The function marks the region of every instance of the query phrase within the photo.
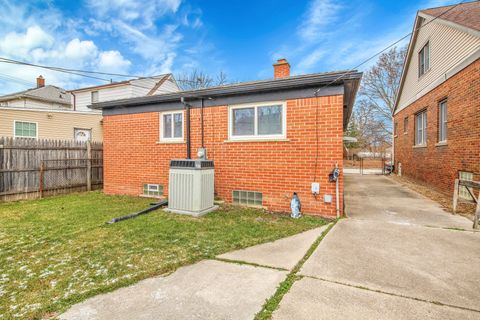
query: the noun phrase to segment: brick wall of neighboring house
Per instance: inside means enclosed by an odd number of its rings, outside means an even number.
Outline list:
[[[251,142],[228,142],[228,106],[209,107],[204,109],[205,143],[209,159],[213,159],[215,164],[215,192],[221,198],[229,202],[232,200],[232,190],[258,191],[263,193],[263,205],[273,211],[290,211],[290,201],[293,192],[298,192],[304,213],[335,216],[335,184],[328,182],[328,175],[334,167],[336,161],[343,170],[342,153],[343,119],[343,95],[292,100],[287,101],[287,141]],[[185,158],[185,143],[175,144],[159,143],[159,112],[133,114],[104,116],[104,189],[106,193],[118,194],[141,195],[143,183],[156,183],[163,184],[167,195],[168,181],[169,159]],[[191,109],[192,155],[196,155],[196,151],[200,146],[200,109]],[[314,179],[321,184],[321,195],[314,197],[310,192]],[[331,204],[325,204],[322,197],[326,194],[332,195],[333,199]],[[340,206],[343,202],[343,176],[340,180]],[[315,179],[315,167],[317,172]]]
[[[402,175],[416,179],[431,185],[437,189],[449,194],[453,194],[454,179],[458,177],[458,171],[465,171],[474,173],[476,178],[480,178],[480,59],[479,59],[395,115],[394,121],[398,123],[398,131],[395,138],[395,158],[396,170],[398,170],[398,164],[401,163]],[[415,114],[426,108],[427,112],[427,146],[418,148],[414,147]],[[438,118],[439,102],[447,98],[448,108],[448,136],[446,145],[438,145]],[[405,117],[408,117],[408,128],[406,133],[403,132]]]

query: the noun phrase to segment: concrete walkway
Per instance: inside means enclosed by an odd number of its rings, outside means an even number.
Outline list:
[[[382,176],[369,176],[351,175],[346,177],[346,207],[349,218],[337,223],[306,262],[300,271],[304,278],[296,282],[281,302],[280,307],[274,314],[275,319],[480,319],[480,233],[471,231],[472,222],[460,216],[454,216],[444,211],[435,203]],[[469,231],[457,231],[457,227]]]
[[[287,238],[222,255],[221,258],[235,261],[208,260],[180,268],[171,275],[147,279],[129,287],[119,289],[111,293],[99,295],[76,305],[60,316],[60,319],[78,320],[115,319],[119,320],[126,319],[252,319],[261,309],[266,300],[274,294],[278,286],[287,276],[287,269],[293,268],[303,257],[313,243],[328,226],[324,226]]]

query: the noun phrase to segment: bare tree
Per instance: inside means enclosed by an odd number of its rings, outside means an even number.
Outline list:
[[[359,142],[359,147],[363,148],[374,149],[384,145],[391,145],[393,122],[392,116],[396,95],[399,88],[402,69],[407,49],[406,47],[399,48],[395,47],[390,50],[380,55],[376,63],[368,70],[364,73],[358,99],[353,112],[352,119],[355,123],[357,133]]]
[[[176,76],[177,81],[182,90],[192,90],[206,88],[214,86],[218,86],[223,85],[227,83],[227,75],[222,71],[213,77],[202,71],[197,69],[193,69],[190,73],[184,73]]]

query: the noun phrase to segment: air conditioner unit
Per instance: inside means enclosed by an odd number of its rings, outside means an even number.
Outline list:
[[[201,216],[218,208],[214,203],[214,163],[210,160],[192,160],[186,159],[184,160],[171,160],[170,164],[168,196],[168,207],[167,211],[175,213],[191,215],[196,217]]]

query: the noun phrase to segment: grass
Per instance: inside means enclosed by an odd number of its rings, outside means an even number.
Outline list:
[[[148,199],[120,196],[107,196],[97,191],[49,198],[25,202],[7,203],[0,205],[0,319],[40,319],[57,315],[72,305],[96,294],[111,291],[116,288],[128,285],[145,278],[171,272],[183,265],[190,264],[203,259],[212,258],[219,254],[288,236],[325,224],[325,220],[308,216],[301,219],[291,219],[286,215],[271,214],[260,210],[226,206],[199,219],[186,216],[168,214],[158,210],[146,215],[111,225],[104,224],[112,218],[145,208],[152,200]]]
[[[267,320],[272,318],[273,313],[279,306],[284,296],[291,288],[296,281],[302,279],[302,276],[296,274],[299,272],[303,265],[313,253],[319,245],[323,239],[335,224],[337,222],[335,221],[317,238],[303,257],[295,266],[287,276],[285,280],[280,284],[273,296],[268,299],[263,306],[262,310],[256,314],[255,320]]]

